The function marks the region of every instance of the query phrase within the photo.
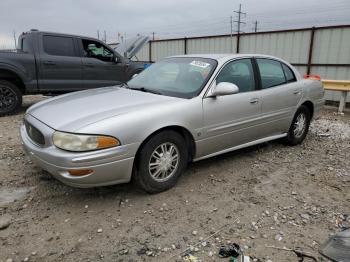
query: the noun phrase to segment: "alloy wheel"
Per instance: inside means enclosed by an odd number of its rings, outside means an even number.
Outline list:
[[[12,89],[6,86],[0,86],[0,109],[1,111],[5,111],[9,110],[15,106],[16,102],[17,99],[16,94]]]
[[[301,113],[297,116],[295,123],[294,124],[294,130],[293,130],[295,138],[300,138],[303,134],[306,129],[306,123],[307,123],[305,114]]]
[[[169,179],[174,175],[177,170],[179,163],[180,159],[180,155],[179,150],[173,143],[167,142],[163,143],[156,148],[151,155],[149,162],[149,172],[151,176],[155,181],[159,182],[163,182]]]

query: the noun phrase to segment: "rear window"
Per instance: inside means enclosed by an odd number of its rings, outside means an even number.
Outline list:
[[[285,74],[286,80],[288,82],[292,82],[296,81],[296,79],[293,72],[292,71],[289,67],[284,64],[282,64],[283,69]]]
[[[285,83],[286,81],[283,69],[282,68],[281,63],[278,61],[273,60],[269,59],[257,59],[257,63],[259,68],[261,78],[262,88],[264,89],[280,85]]]
[[[45,53],[50,54],[48,55],[65,56],[75,56],[73,38],[69,37],[53,36],[46,35],[44,36],[43,37],[43,45]]]

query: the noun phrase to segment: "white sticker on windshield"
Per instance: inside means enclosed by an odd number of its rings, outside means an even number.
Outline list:
[[[208,63],[207,63],[200,61],[192,61],[190,64],[190,65],[199,67],[204,68],[206,68],[211,65]]]

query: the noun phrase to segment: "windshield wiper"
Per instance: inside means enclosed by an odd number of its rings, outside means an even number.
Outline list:
[[[155,94],[162,95],[162,93],[158,91],[151,89],[149,89],[144,87],[134,88],[130,88],[129,86],[130,89],[139,91],[151,93]]]

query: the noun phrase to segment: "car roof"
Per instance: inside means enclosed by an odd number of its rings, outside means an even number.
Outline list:
[[[170,58],[174,57],[195,58],[202,58],[213,59],[217,61],[221,65],[222,65],[229,61],[233,59],[242,58],[249,58],[253,57],[260,58],[266,58],[276,60],[281,62],[289,66],[293,71],[296,76],[297,80],[301,78],[300,74],[291,64],[284,60],[280,58],[274,56],[261,54],[192,54],[188,55],[180,55],[167,57]]]
[[[33,30],[29,30],[31,31],[23,32],[24,36],[26,34],[49,34],[57,36],[75,37],[79,38],[83,38],[87,39],[94,40],[101,42],[103,42],[102,41],[96,38],[92,37],[79,35],[64,33],[56,32],[47,31]]]
[[[236,58],[256,57],[261,57],[274,59],[278,60],[283,61],[282,59],[272,56],[268,55],[258,54],[232,54],[226,53],[228,54],[195,54],[183,55],[169,56],[172,57],[194,57],[203,58],[212,59],[220,61],[225,61]]]

